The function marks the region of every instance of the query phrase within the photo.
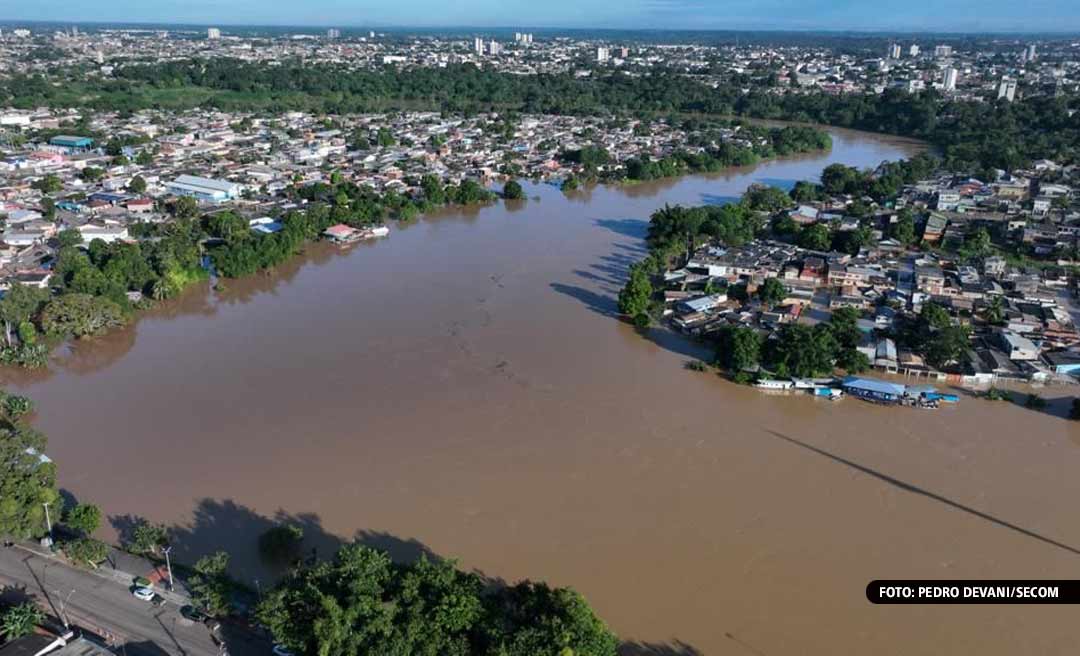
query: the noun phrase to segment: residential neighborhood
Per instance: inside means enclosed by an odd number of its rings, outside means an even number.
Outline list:
[[[1076,260],[1080,212],[1073,201],[1079,170],[1039,161],[1034,170],[1000,172],[995,180],[986,181],[943,175],[906,186],[894,201],[880,207],[870,199],[838,195],[816,202],[798,204],[773,216],[773,237],[759,238],[734,247],[710,242],[693,251],[682,267],[665,272],[662,278],[664,314],[683,333],[706,337],[730,325],[748,326],[768,337],[785,324],[826,322],[836,308],[854,308],[861,315],[858,325],[863,337],[858,347],[872,367],[881,371],[983,386],[1012,381],[1075,383],[1080,367],[1080,303],[1070,271]],[[939,369],[927,362],[919,341],[904,343],[904,326],[916,322],[922,308],[929,304],[945,309],[953,322],[971,328],[970,343],[963,356]],[[797,239],[778,240],[774,228],[786,221],[806,230],[816,225],[827,226],[835,244],[844,232],[864,231],[863,243],[848,252],[803,248]],[[768,304],[756,293],[769,278],[782,282],[784,297]],[[914,232],[907,235],[898,226],[907,218]]]

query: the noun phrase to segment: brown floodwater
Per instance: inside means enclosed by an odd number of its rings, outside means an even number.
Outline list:
[[[273,575],[258,559],[254,540],[276,519],[303,524],[309,544],[325,556],[340,540],[356,538],[406,557],[425,552],[458,558],[464,567],[507,580],[533,578],[578,588],[623,639],[640,643],[628,653],[785,654],[1072,654],[1080,637],[1073,611],[1062,606],[872,606],[863,593],[874,578],[1072,578],[1079,571],[1080,429],[1058,416],[1067,400],[1056,400],[1050,413],[965,397],[958,407],[929,412],[765,394],[682,368],[701,348],[656,328],[643,337],[614,317],[614,298],[628,263],[642,256],[645,221],[663,203],[723,202],[756,180],[780,184],[814,176],[830,161],[869,167],[911,151],[911,143],[835,130],[833,152],[700,177],[563,195],[551,186],[528,187],[528,202],[440,214],[394,229],[388,239],[343,251],[320,243],[273,274],[228,282],[224,292],[195,289],[128,328],[59,352],[49,372],[7,376],[37,403],[36,425],[48,435],[65,490],[105,507],[117,531],[137,516],[172,525],[178,552],[188,559],[221,546],[232,551],[238,572],[265,584]]]

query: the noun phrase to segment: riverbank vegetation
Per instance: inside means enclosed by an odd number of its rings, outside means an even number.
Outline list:
[[[106,243],[96,239],[85,245],[77,231],[61,232],[49,290],[14,283],[0,301],[0,320],[4,327],[4,340],[0,348],[0,363],[32,368],[46,366],[50,348],[63,340],[94,336],[128,323],[138,308],[176,296],[187,287],[208,278],[207,261],[224,277],[239,277],[275,267],[297,253],[305,243],[318,238],[326,228],[338,223],[359,227],[381,224],[387,217],[406,221],[422,212],[449,205],[469,205],[492,201],[497,195],[471,180],[445,186],[436,176],[425,176],[421,181],[423,196],[414,199],[392,191],[380,194],[332,175],[329,182],[290,187],[287,193],[292,200],[305,202],[304,209],[289,211],[276,217],[283,229],[270,235],[252,230],[247,220],[228,209],[199,216],[198,206],[189,198],[179,198],[171,205],[172,219],[165,224],[136,224],[131,231],[138,241]]]
[[[552,588],[542,583],[524,582],[511,586],[486,580],[477,573],[460,571],[454,562],[423,557],[412,563],[394,563],[385,552],[355,544],[341,547],[332,561],[300,566],[291,572],[259,605],[255,615],[279,643],[296,653],[320,654],[357,653],[529,656],[540,654],[586,656],[614,656],[618,642],[614,634],[598,619],[583,597],[569,588]]]
[[[110,78],[87,76],[77,69],[55,71],[51,77],[16,74],[0,82],[0,103],[17,107],[62,106],[125,112],[148,108],[185,109],[211,107],[232,111],[279,112],[295,110],[319,113],[365,113],[412,109],[471,113],[487,111],[605,116],[610,114],[732,116],[804,121],[918,138],[938,146],[948,169],[975,174],[991,167],[1009,170],[1041,157],[1064,163],[1075,161],[1080,132],[1075,112],[1080,100],[1074,97],[1034,97],[1011,103],[951,100],[931,89],[914,94],[892,88],[880,94],[777,93],[773,87],[732,85],[713,88],[686,76],[661,71],[640,77],[608,73],[579,78],[570,74],[512,75],[464,64],[435,69],[360,71],[330,64],[312,65],[294,61],[271,66],[220,59],[123,66]]]

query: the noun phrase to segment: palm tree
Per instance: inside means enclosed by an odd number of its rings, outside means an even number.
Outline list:
[[[1000,324],[1004,322],[1004,304],[1001,296],[994,295],[990,300],[984,311],[984,317],[990,324]]]
[[[44,621],[45,617],[43,611],[37,606],[31,602],[26,602],[12,607],[4,613],[0,630],[8,642],[31,634],[37,625]]]

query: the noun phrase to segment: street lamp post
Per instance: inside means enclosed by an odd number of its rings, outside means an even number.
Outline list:
[[[169,590],[172,590],[174,586],[173,573],[171,567],[170,552],[172,548],[171,545],[163,548],[163,552],[166,558],[167,568],[169,579]]]
[[[55,592],[60,599],[60,617],[66,629],[70,628],[70,623],[66,613],[66,602],[70,600],[71,596],[77,591],[73,588],[66,598],[62,597],[62,590],[55,590]]]
[[[51,547],[52,541],[52,534],[51,521],[49,513],[49,505],[48,501],[43,503],[44,508],[47,527],[47,532]]]

